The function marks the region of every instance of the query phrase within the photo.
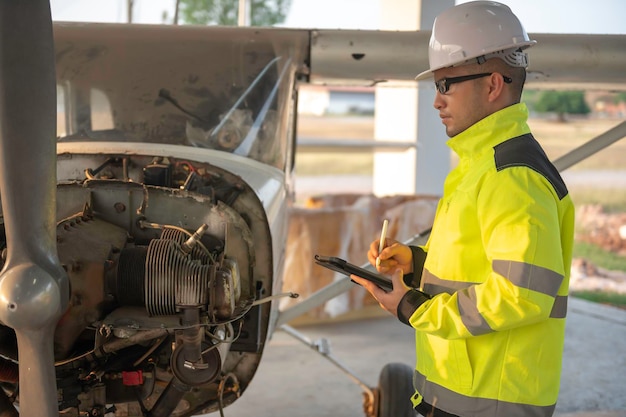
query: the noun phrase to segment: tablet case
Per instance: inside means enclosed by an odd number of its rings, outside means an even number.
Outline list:
[[[388,292],[392,290],[393,286],[390,278],[375,272],[363,268],[350,263],[340,258],[317,255],[315,255],[315,262],[320,265],[327,268],[343,274],[349,276],[353,274],[375,283],[379,287]]]

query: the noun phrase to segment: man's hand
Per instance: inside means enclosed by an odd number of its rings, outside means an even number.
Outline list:
[[[350,276],[352,280],[366,288],[370,293],[379,303],[381,307],[392,314],[397,317],[397,308],[402,298],[409,289],[404,282],[402,269],[396,269],[392,275],[391,278],[393,286],[393,290],[389,292],[386,292],[375,284],[370,281],[366,280],[355,275]]]
[[[399,268],[406,274],[413,272],[413,262],[411,249],[407,246],[395,240],[387,238],[385,244],[383,251],[379,253],[379,240],[376,240],[371,243],[367,254],[368,260],[380,273],[389,274]],[[380,259],[380,264],[377,265],[376,260],[378,256]]]

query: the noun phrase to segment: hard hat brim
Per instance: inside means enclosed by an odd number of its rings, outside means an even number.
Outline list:
[[[433,77],[434,76],[433,72],[435,71],[430,69],[429,69],[427,70],[422,72],[418,74],[415,78],[416,81],[422,81]]]

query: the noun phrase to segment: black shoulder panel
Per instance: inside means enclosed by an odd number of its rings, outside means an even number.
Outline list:
[[[541,147],[531,134],[528,134],[510,139],[494,147],[495,155],[494,154],[496,169],[499,171],[509,167],[520,166],[525,166],[534,170],[543,176],[551,183],[560,199],[563,199],[568,193],[567,188],[558,171],[550,161]]]

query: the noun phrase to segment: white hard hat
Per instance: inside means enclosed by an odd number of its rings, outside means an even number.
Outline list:
[[[435,19],[429,45],[429,62],[430,68],[417,76],[415,80],[420,80],[430,77],[435,70],[471,62],[471,60],[481,63],[492,57],[499,57],[512,66],[527,67],[527,56],[522,50],[537,43],[530,39],[518,18],[514,15],[509,7],[501,3],[490,1],[474,1],[455,6],[444,11]]]

